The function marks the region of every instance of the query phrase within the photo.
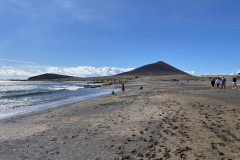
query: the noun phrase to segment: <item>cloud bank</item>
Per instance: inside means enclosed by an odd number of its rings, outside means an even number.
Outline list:
[[[110,67],[106,67],[98,68],[90,66],[67,67],[57,67],[53,66],[41,67],[36,67],[33,69],[34,66],[24,67],[3,66],[2,66],[0,69],[0,79],[25,79],[29,77],[34,76],[45,73],[52,73],[80,77],[86,77],[105,76],[109,76],[129,71],[135,69],[133,68],[124,68]]]
[[[47,70],[48,73],[52,73],[63,74],[75,76],[84,77],[104,76],[108,76],[118,74],[120,73],[129,71],[135,69],[133,68],[122,68],[110,67],[106,67],[98,68],[90,66],[79,66],[77,67],[68,67],[70,68],[64,67],[48,67]]]

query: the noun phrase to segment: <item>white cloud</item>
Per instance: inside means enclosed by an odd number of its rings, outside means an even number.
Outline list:
[[[196,75],[196,72],[194,71],[187,71],[189,70],[185,71],[187,73],[192,75]]]
[[[46,72],[49,73],[61,73],[61,71],[62,70],[58,69],[58,67],[47,67]]]
[[[22,61],[9,59],[0,59],[0,61],[4,61],[13,62],[22,63],[31,64],[35,64],[32,62]]]
[[[120,73],[129,71],[135,69],[133,68],[122,68],[110,67],[106,67],[98,68],[90,66],[79,66],[77,67],[68,67],[70,68],[64,67],[49,67],[47,68],[47,72],[51,73],[55,73],[60,74],[69,75],[81,77],[85,77],[102,76],[108,76],[118,74]]]
[[[67,67],[43,66],[38,66],[34,67],[34,65],[30,65],[32,66],[11,67],[13,66],[2,66],[0,69],[0,79],[26,79],[29,77],[34,76],[45,73],[52,73],[66,75],[80,77],[85,77],[104,76],[108,76],[118,74],[120,73],[129,71],[135,69],[133,68],[122,68],[110,67],[106,67],[98,68],[90,66]]]
[[[0,79],[22,79],[33,76],[37,74],[41,74],[42,73],[41,71],[35,72],[30,72],[20,69],[10,66],[2,66],[0,69]]]
[[[31,76],[32,74],[28,72],[26,72],[23,70],[17,69],[13,67],[9,66],[2,66],[0,69],[0,76]]]

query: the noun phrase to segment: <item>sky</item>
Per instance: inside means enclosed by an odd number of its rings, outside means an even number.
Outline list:
[[[235,74],[240,72],[240,0],[113,0],[0,0],[0,79],[6,79],[10,78],[23,79],[32,76],[45,73],[55,73],[82,77],[91,76],[102,76],[111,75],[131,70],[144,65],[154,63],[159,61],[163,61],[179,69],[190,73],[199,76],[207,74]]]

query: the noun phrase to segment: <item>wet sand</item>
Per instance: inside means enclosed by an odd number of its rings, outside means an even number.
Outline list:
[[[126,90],[124,94],[119,92],[114,95],[108,95],[54,109],[48,111],[6,120],[0,122],[0,160],[17,159],[61,159],[67,160],[84,159],[151,159],[186,159],[193,160],[202,159],[217,160],[222,159],[227,160],[234,159],[240,159],[240,90],[233,90],[228,85],[226,90],[211,89],[208,81],[191,81],[184,84],[166,81],[161,81],[157,78],[139,78],[126,84]],[[138,90],[139,86],[143,84],[143,90]]]

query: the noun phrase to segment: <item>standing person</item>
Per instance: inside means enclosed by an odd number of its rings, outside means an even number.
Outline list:
[[[123,82],[122,84],[122,93],[126,92],[125,91],[125,87]]]
[[[233,89],[237,89],[237,82],[235,81],[237,81],[236,77],[233,77],[233,83],[232,81]]]
[[[216,81],[217,82],[215,82],[217,86],[218,90],[219,89],[220,81],[218,77]]]
[[[221,89],[224,88],[225,89],[226,80],[223,76],[222,81]]]
[[[212,90],[214,88],[215,84],[215,80],[213,78],[211,82]]]

